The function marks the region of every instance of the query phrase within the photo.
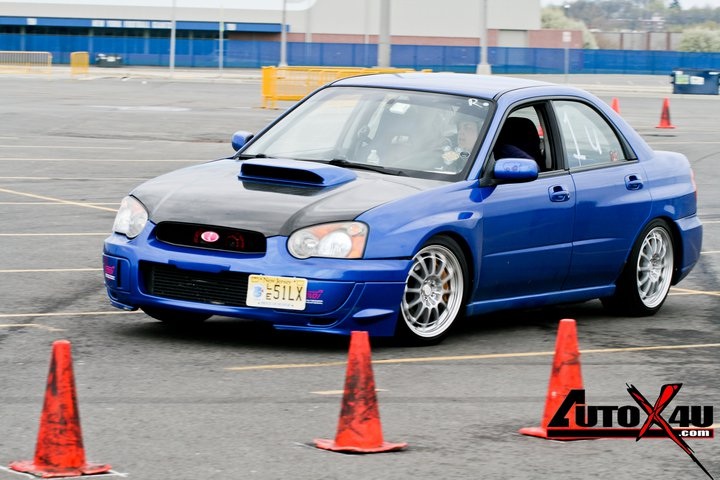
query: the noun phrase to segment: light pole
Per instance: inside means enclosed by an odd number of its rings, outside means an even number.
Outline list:
[[[278,67],[287,67],[287,43],[286,22],[286,18],[287,0],[283,0],[282,12],[281,31],[280,61]]]
[[[368,59],[369,51],[369,34],[370,26],[369,28],[370,10],[370,1],[365,1],[364,26],[364,49],[363,58],[364,66],[371,66],[369,57]]]
[[[169,65],[171,77],[173,75],[175,66],[176,28],[176,0],[172,0],[171,26],[170,43]]]
[[[312,51],[312,8],[308,5],[305,16],[306,20],[305,33],[305,54],[304,65],[313,65],[310,60]]]
[[[572,35],[570,31],[563,31],[562,38],[563,43],[564,47],[564,79],[566,84],[568,82],[569,64],[570,64],[569,57],[569,49],[572,37],[570,36]],[[570,11],[570,4],[566,3],[564,6],[565,12],[565,17],[569,18],[568,14]]]
[[[380,23],[378,47],[378,66],[381,67],[386,68],[390,67],[391,52],[390,37],[390,0],[380,0]]]
[[[476,73],[480,75],[487,75],[491,74],[491,68],[487,61],[487,2],[490,0],[480,0],[480,16],[479,20],[480,28],[480,62],[477,66]]]
[[[219,41],[218,50],[218,64],[219,72],[222,76],[222,72],[224,64],[224,7],[222,1],[220,3],[220,14],[219,29],[218,36],[219,34],[218,43]]]

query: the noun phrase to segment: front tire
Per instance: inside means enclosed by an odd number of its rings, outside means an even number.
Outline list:
[[[464,306],[467,288],[466,283],[468,276],[464,256],[457,242],[447,237],[434,237],[413,257],[406,281],[397,328],[397,336],[416,345],[428,345],[437,344],[445,338],[461,313]]]
[[[671,286],[674,269],[674,248],[672,235],[668,228],[666,223],[660,220],[654,220],[648,224],[636,241],[631,252],[630,258],[617,284],[615,296],[602,300],[606,307],[619,312],[633,316],[647,316],[655,314],[661,307],[665,300]]]

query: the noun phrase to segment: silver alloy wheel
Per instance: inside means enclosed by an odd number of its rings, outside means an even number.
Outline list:
[[[429,245],[420,250],[415,256],[407,278],[401,309],[403,318],[409,330],[418,337],[429,338],[438,337],[450,327],[457,316],[462,304],[464,285],[463,270],[457,257],[450,249],[441,245]]]
[[[636,284],[639,297],[642,303],[648,308],[653,308],[661,304],[664,300],[670,287],[674,265],[674,259],[670,235],[664,227],[655,227],[647,233],[639,250],[636,269]]]

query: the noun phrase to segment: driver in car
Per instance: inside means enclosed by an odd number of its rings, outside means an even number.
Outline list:
[[[441,170],[459,171],[465,164],[477,140],[480,130],[479,119],[473,115],[458,111],[456,114],[456,134],[447,139],[447,143],[442,149],[442,156],[443,164]]]

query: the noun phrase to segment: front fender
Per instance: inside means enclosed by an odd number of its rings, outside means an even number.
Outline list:
[[[426,191],[382,205],[360,215],[357,220],[365,222],[371,226],[364,258],[372,259],[393,258],[411,258],[427,240],[436,234],[449,233],[461,238],[475,251],[479,248],[479,225],[482,216],[480,196],[475,194],[477,182],[468,181],[450,184],[439,188]]]

